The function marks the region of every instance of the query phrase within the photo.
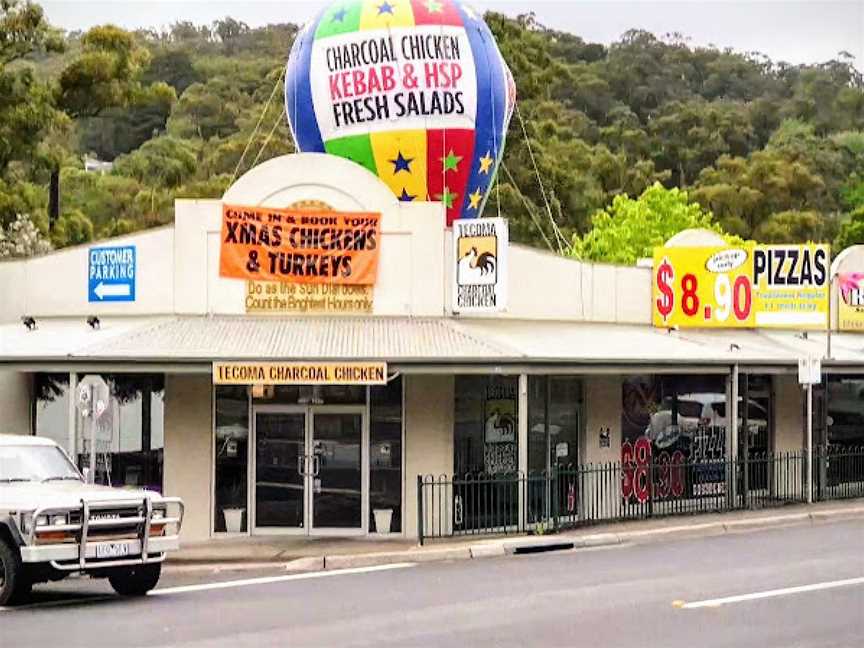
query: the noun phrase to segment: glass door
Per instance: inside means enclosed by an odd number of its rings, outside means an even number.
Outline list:
[[[309,468],[307,458],[307,416],[304,408],[292,410],[284,408],[255,408],[254,494],[254,525],[256,529],[302,530],[307,528],[307,476]]]
[[[365,453],[364,408],[333,407],[329,408],[312,408],[310,429],[311,445],[310,503],[312,532],[363,532],[365,515]]]
[[[254,530],[263,533],[333,534],[338,535],[365,533],[368,515],[368,434],[366,428],[366,408],[354,406],[274,406],[254,407]]]

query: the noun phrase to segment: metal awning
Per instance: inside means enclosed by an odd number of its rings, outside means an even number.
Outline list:
[[[785,331],[717,330],[661,330],[650,326],[495,318],[323,317],[174,316],[149,318],[106,318],[95,331],[81,318],[42,318],[32,332],[19,323],[0,325],[0,365],[20,370],[163,371],[208,371],[213,360],[382,360],[405,372],[470,370],[535,372],[549,370],[605,372],[671,370],[726,372],[731,365],[792,371],[799,357],[810,354],[824,357],[827,343],[824,333],[803,335]],[[832,335],[833,360],[823,362],[827,370],[864,370],[864,335],[845,333]]]

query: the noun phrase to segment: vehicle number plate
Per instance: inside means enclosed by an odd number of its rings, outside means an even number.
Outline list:
[[[130,551],[130,543],[122,542],[124,543],[104,543],[96,545],[96,558],[100,559],[107,558],[117,558],[129,556]]]

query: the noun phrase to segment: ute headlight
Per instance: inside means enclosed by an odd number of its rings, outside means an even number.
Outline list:
[[[40,515],[40,516],[36,518],[36,525],[37,527],[44,526],[48,526],[49,524],[49,517],[45,515]]]
[[[166,518],[166,510],[163,508],[155,508],[152,510],[151,519],[154,520],[160,520]]]
[[[54,514],[56,515],[51,515],[49,521],[51,526],[64,526],[69,523],[68,514]]]

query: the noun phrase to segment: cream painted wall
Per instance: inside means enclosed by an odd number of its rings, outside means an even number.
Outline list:
[[[26,297],[25,289],[26,283],[26,271],[27,263],[23,261],[7,261],[0,262],[0,323],[17,321],[25,312]]]
[[[790,452],[801,452],[806,443],[804,433],[806,423],[804,391],[798,383],[797,375],[779,375],[774,377],[775,411],[775,436],[774,451],[779,453]],[[774,471],[773,486],[775,492],[784,493],[797,484],[803,485],[806,478],[806,465],[799,461],[791,461],[784,471]]]
[[[405,529],[407,537],[417,537],[417,475],[431,475],[452,474],[454,463],[454,432],[453,427],[454,405],[454,375],[406,375],[405,380],[405,517]],[[447,494],[444,501],[452,503],[452,497]],[[444,519],[449,521],[452,517],[445,512]]]
[[[585,378],[585,428],[580,460],[582,464],[593,463],[594,465],[620,461],[621,446],[622,376],[590,376]],[[617,472],[607,472],[586,474],[580,495],[581,503],[580,511],[584,517],[597,517],[603,515],[608,515],[617,508],[621,496],[620,487],[621,481]],[[608,427],[610,431],[610,448],[600,448],[599,432]],[[606,495],[602,500],[598,500],[597,491]]]
[[[614,462],[620,460],[621,438],[622,376],[590,376],[584,378],[585,426],[583,444],[581,448],[580,463],[593,463]],[[600,429],[610,428],[610,448],[600,448],[599,435]]]
[[[164,490],[166,495],[182,497],[185,505],[185,518],[182,531],[182,539],[186,541],[204,540],[210,537],[212,501],[212,444],[211,401],[212,387],[210,375],[169,375],[165,379],[164,429],[165,438],[164,467]]]
[[[805,404],[804,393],[797,380],[797,375],[778,375],[773,378],[774,382],[775,422],[775,437],[774,450],[778,452],[799,451],[805,446],[804,431],[806,423],[804,411]]]
[[[24,261],[0,263],[0,321],[13,321],[24,315],[39,317],[106,315],[144,315],[170,313],[173,305],[172,289],[174,269],[174,256],[168,252],[173,248],[174,229],[169,226],[87,245],[73,247]],[[136,298],[134,302],[92,303],[88,302],[88,258],[91,247],[116,246],[136,245]]]
[[[0,434],[30,434],[32,429],[31,422],[31,393],[32,385],[30,374],[0,370]]]
[[[502,317],[554,320],[629,323],[650,323],[651,268],[620,266],[582,262],[538,249],[511,243],[509,250],[509,268],[508,305],[506,311],[493,316]],[[453,263],[448,263],[447,286],[452,282]],[[452,254],[448,244],[448,255]]]
[[[87,301],[87,256],[91,245],[70,248],[24,262],[0,262],[0,322],[13,321],[26,314],[39,318],[52,316],[188,314],[244,314],[246,281],[220,278],[218,271],[222,203],[284,207],[303,200],[321,201],[340,211],[373,211],[382,213],[382,236],[378,279],[374,289],[374,315],[446,316],[450,314],[449,289],[454,267],[450,233],[444,225],[445,213],[441,203],[398,201],[387,186],[363,167],[341,158],[319,154],[297,154],[272,159],[248,171],[229,188],[222,200],[178,200],[175,204],[175,225],[101,242],[97,245],[136,244],[138,264],[137,295],[134,303],[92,304]],[[541,250],[515,244],[510,246],[509,307],[500,317],[649,324],[650,320],[650,268],[584,263]]]

